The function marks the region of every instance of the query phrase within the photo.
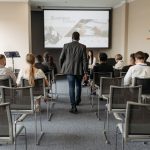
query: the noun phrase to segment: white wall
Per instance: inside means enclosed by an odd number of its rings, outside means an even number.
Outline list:
[[[25,63],[25,56],[29,51],[31,46],[30,43],[31,43],[30,40],[30,8],[27,2],[26,3],[12,2],[14,3],[6,2],[0,2],[0,53],[4,53],[4,51],[19,51],[21,58],[15,58],[15,68],[20,68],[24,67]],[[10,67],[12,66],[11,61],[11,59],[7,59],[7,66]]]

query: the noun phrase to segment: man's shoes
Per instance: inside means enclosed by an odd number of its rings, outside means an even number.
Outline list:
[[[68,111],[71,113],[77,114],[78,112],[76,107],[74,106]]]

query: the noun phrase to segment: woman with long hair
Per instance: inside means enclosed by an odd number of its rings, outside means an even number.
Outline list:
[[[20,86],[21,84],[21,79],[23,78],[28,80],[29,85],[34,87],[35,85],[35,79],[42,78],[43,78],[45,79],[45,83],[47,87],[48,85],[48,81],[43,71],[40,69],[35,68],[35,56],[32,54],[30,53],[26,55],[26,57],[27,67],[25,69],[21,69],[18,76],[17,81],[17,85]],[[40,104],[41,96],[37,97],[35,99],[36,110],[38,110],[36,111],[40,110]]]
[[[88,67],[89,69],[93,69],[93,67],[94,67],[96,63],[96,59],[93,55],[93,51],[91,50],[89,50],[88,53]]]

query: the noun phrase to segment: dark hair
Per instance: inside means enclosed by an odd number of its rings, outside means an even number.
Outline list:
[[[145,53],[145,61],[149,58],[149,54],[147,53]]]
[[[77,40],[77,42],[80,38],[80,34],[77,32],[73,32],[72,37],[73,40]]]
[[[37,55],[36,58],[37,62],[42,63],[43,61],[43,57],[41,55]]]
[[[140,51],[136,52],[134,56],[135,56],[135,58],[143,60],[145,60],[145,53],[141,52],[143,51]]]
[[[107,61],[107,54],[105,53],[100,53],[99,56],[100,61]]]
[[[0,54],[0,60],[5,59],[5,56],[2,54]]]
[[[48,62],[49,60],[49,53],[47,52],[46,51],[43,55],[43,57],[44,61]]]
[[[116,57],[117,60],[122,60],[123,58],[121,54],[117,54]]]
[[[131,56],[130,57],[135,61],[135,54],[133,53],[129,55]]]
[[[91,50],[88,51],[91,52],[91,64],[93,64],[93,51]],[[89,61],[90,57],[88,54],[88,59]]]

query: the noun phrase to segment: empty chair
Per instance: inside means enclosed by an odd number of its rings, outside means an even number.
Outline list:
[[[112,77],[112,72],[94,72],[93,75],[93,82],[91,86],[92,98],[91,106],[93,107],[94,98],[93,95],[93,91],[96,87],[97,92],[96,93],[98,92],[99,94],[100,86],[100,78],[103,77]]]
[[[134,86],[141,85],[142,85],[142,99],[145,104],[145,102],[148,103],[150,102],[149,98],[150,100],[150,78],[140,78],[136,77],[134,80],[133,84]]]
[[[120,118],[119,115],[120,114],[124,114],[126,110],[126,105],[128,101],[137,102],[141,102],[141,93],[142,87],[140,86],[129,87],[125,86],[126,87],[114,86],[110,86],[110,92],[109,99],[106,109],[107,107],[107,120],[106,118],[107,124],[107,130],[105,127],[105,121],[104,124],[104,134],[106,139],[106,143],[109,143],[109,140],[107,138],[107,134],[109,131],[109,114],[112,113],[113,113],[115,118],[118,120],[122,120],[121,116]]]
[[[117,124],[116,133],[116,150],[117,148],[118,136],[118,132],[121,132],[122,136],[122,150],[124,150],[124,142],[150,142],[150,108],[150,104],[145,104],[129,102],[128,101],[127,106],[125,118],[125,123],[121,123]],[[120,147],[119,150],[121,149]]]
[[[14,128],[13,129],[12,115],[11,117],[10,104],[8,103],[2,103],[4,104],[0,104],[0,144],[13,144],[14,142],[15,146],[15,150],[16,150],[17,138],[24,129],[25,136],[26,148],[25,146],[26,150],[27,150],[27,144],[26,129],[25,127],[19,124],[18,126],[17,122],[16,120],[14,124]]]
[[[1,87],[2,95],[2,102],[4,103],[8,102],[10,103],[10,107],[12,114],[18,115],[19,116],[21,114],[34,114],[35,120],[35,141],[37,145],[38,145],[44,133],[43,131],[41,119],[41,115],[40,118],[40,136],[38,139],[37,119],[37,115],[35,110],[34,109],[34,102],[32,90],[32,87],[21,87],[17,88],[9,87]],[[16,120],[19,120],[17,116]]]
[[[112,85],[117,86],[121,86],[123,81],[123,78],[121,77],[114,78],[108,77],[101,77],[100,82],[100,90],[98,94],[98,118],[100,121],[100,98],[102,98],[108,100],[110,91],[110,86]]]
[[[48,93],[47,91],[49,90],[49,86],[47,89],[45,86],[45,80],[42,78],[37,79],[33,80],[35,81],[35,84],[33,88],[32,86],[33,90],[33,96],[36,97],[43,99],[45,99],[47,102],[47,117],[48,121],[50,121],[53,114],[53,107],[55,103],[53,102],[52,101],[52,97],[48,97]],[[22,79],[21,84],[21,86],[25,87],[29,85],[28,80],[24,79]],[[52,106],[51,104],[52,102]]]

